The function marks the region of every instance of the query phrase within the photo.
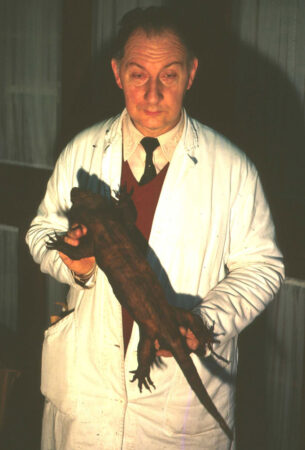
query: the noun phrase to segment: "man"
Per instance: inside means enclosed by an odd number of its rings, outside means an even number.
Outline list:
[[[111,63],[117,85],[123,90],[126,106],[123,113],[83,132],[72,141],[60,156],[48,185],[45,197],[27,235],[27,240],[34,258],[41,266],[41,270],[70,285],[68,304],[71,313],[46,331],[42,362],[42,391],[46,398],[43,425],[42,449],[46,450],[105,449],[233,449],[234,445],[200,403],[173,358],[155,342],[162,363],[153,367],[150,375],[157,389],[140,393],[135,383],[130,383],[131,373],[137,366],[138,328],[116,300],[106,277],[96,265],[93,257],[74,262],[66,256],[46,249],[47,236],[54,231],[67,231],[68,226],[65,211],[71,207],[70,192],[73,185],[114,197],[121,183],[134,190],[133,199],[138,211],[137,226],[149,242],[148,260],[159,278],[170,303],[190,310],[201,317],[207,325],[213,326],[219,343],[213,348],[222,358],[192,356],[204,384],[218,409],[232,429],[234,424],[234,383],[237,367],[237,336],[265,307],[278,290],[283,276],[281,255],[274,242],[274,228],[256,171],[245,155],[219,134],[190,118],[182,106],[185,93],[192,85],[198,64],[183,29],[163,7],[132,11],[123,19],[116,52]],[[66,242],[76,246],[87,230],[82,226],[67,233]],[[143,137],[158,138],[151,162],[141,142]],[[195,350],[199,344],[191,331],[180,328],[191,350]]]

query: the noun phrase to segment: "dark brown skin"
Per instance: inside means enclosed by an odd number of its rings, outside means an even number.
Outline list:
[[[137,380],[141,392],[143,385],[149,390],[154,384],[150,377],[150,368],[156,356],[155,341],[157,340],[162,348],[168,349],[172,353],[191,387],[200,401],[217,422],[230,439],[234,440],[232,432],[210,398],[201,380],[190,356],[185,340],[180,331],[181,327],[191,330],[199,341],[198,354],[204,355],[206,346],[210,348],[215,341],[212,330],[206,327],[200,318],[185,310],[171,306],[167,301],[161,285],[146,259],[144,251],[145,247],[134,224],[135,214],[130,196],[122,191],[119,197],[119,201],[106,199],[100,195],[74,188],[71,192],[72,207],[68,213],[70,224],[83,224],[87,229],[87,234],[81,238],[78,246],[72,246],[65,242],[65,236],[59,236],[51,237],[47,245],[49,249],[55,249],[67,255],[72,259],[76,260],[86,257],[95,256],[97,264],[105,273],[119,302],[126,308],[137,323],[140,331],[140,338],[138,346],[138,367],[134,372],[133,381]]]

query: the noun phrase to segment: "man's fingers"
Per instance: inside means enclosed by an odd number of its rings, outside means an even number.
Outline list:
[[[181,334],[185,337],[187,346],[188,346],[190,350],[194,351],[197,350],[197,349],[199,345],[199,341],[191,330],[186,328],[180,325],[179,329]],[[161,349],[160,346],[159,341],[156,339],[154,342],[155,347],[156,351],[156,356],[163,356],[168,357],[173,356],[171,352],[167,350]]]
[[[173,357],[172,353],[170,351],[166,350],[160,350],[156,352],[156,356],[171,357]]]
[[[67,235],[67,236],[64,237],[64,239],[65,243],[66,243],[72,246],[76,246],[75,247],[79,245],[79,239],[73,238],[72,238]]]
[[[181,334],[187,338],[195,338],[195,337],[194,333],[188,328],[187,330],[185,327],[181,326],[179,328]]]
[[[186,338],[186,342],[191,351],[197,350],[197,349],[199,345],[199,341],[191,330],[181,326],[180,328],[179,326],[180,333]]]
[[[84,225],[80,224],[73,224],[69,230],[67,234],[68,237],[74,239],[79,239],[85,235],[87,234],[87,229]]]
[[[156,356],[171,357],[173,356],[171,352],[167,350],[161,349],[160,350],[160,345],[158,340],[157,339],[154,341],[155,349],[157,350],[156,352]]]
[[[77,246],[79,245],[79,241],[83,236],[87,234],[87,228],[83,225],[75,224],[74,223],[68,231],[67,234],[64,238],[64,241],[68,244],[72,246]]]

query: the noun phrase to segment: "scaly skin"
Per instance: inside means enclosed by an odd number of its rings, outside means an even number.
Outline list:
[[[162,348],[170,349],[188,382],[200,401],[232,441],[233,434],[213,403],[201,380],[189,354],[189,350],[179,330],[180,326],[191,329],[201,345],[198,352],[204,354],[206,346],[210,347],[215,340],[211,329],[207,328],[198,316],[194,316],[191,312],[171,306],[167,301],[162,288],[146,259],[143,250],[144,246],[134,225],[136,216],[130,196],[124,190],[119,197],[119,201],[106,199],[99,195],[73,188],[71,192],[72,207],[68,214],[69,220],[71,224],[77,223],[85,225],[88,230],[87,235],[81,239],[79,246],[74,247],[64,242],[64,235],[51,237],[46,246],[50,249],[55,249],[64,253],[74,260],[94,255],[98,265],[105,273],[119,302],[126,308],[139,326],[140,332],[140,338],[138,346],[138,366],[134,373],[132,381],[138,380],[138,385],[141,392],[143,386],[148,390],[155,385],[150,377],[150,368],[155,356],[154,342],[157,338]]]

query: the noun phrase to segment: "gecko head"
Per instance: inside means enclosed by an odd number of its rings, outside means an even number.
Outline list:
[[[102,215],[105,217],[109,213],[110,207],[110,202],[106,198],[99,194],[97,194],[74,187],[71,191],[71,198],[72,206],[68,213],[70,223],[81,223],[87,226],[91,223],[97,219]]]
[[[103,207],[104,206],[105,208],[107,203],[108,203],[106,199],[99,194],[95,194],[90,191],[83,190],[77,187],[73,187],[71,191],[71,201],[73,206],[75,207],[79,207],[79,206],[83,207],[87,209],[99,209]]]
[[[117,199],[113,198],[106,198],[99,194],[94,193],[75,187],[71,189],[71,197],[72,207],[68,212],[68,217],[71,224],[80,223],[89,227],[98,221],[101,223],[107,221],[118,222],[127,227],[133,227],[135,223],[137,215],[136,209],[132,200],[132,192],[128,193],[126,189],[122,188],[117,194]]]

